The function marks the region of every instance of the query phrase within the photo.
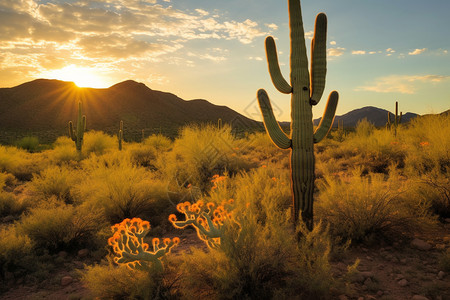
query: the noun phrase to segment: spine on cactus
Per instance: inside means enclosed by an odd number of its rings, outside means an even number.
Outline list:
[[[82,114],[82,104],[83,103],[79,102],[78,116],[77,121],[77,126],[76,130],[74,129],[72,121],[69,121],[69,135],[71,139],[75,142],[76,148],[79,153],[81,153],[82,149],[84,133],[86,129],[86,116]]]
[[[173,247],[179,244],[180,240],[178,237],[171,239],[169,238],[163,239],[164,246],[160,246],[160,240],[157,238],[152,239],[153,251],[149,251],[149,245],[143,241],[150,229],[150,225],[148,221],[144,221],[139,218],[130,219],[125,219],[122,222],[111,227],[113,233],[114,233],[112,237],[108,239],[108,244],[113,247],[113,250],[117,256],[113,260],[119,264],[126,264],[129,268],[143,270],[147,270],[151,267],[147,264],[150,263],[160,272],[163,268],[161,258],[170,252]]]
[[[222,238],[227,226],[237,224],[230,213],[225,209],[225,205],[232,204],[232,200],[225,202],[214,209],[215,205],[214,203],[209,203],[205,204],[203,200],[200,200],[193,204],[189,202],[181,203],[177,205],[177,210],[185,215],[185,221],[179,221],[174,214],[169,215],[169,220],[173,225],[175,227],[180,229],[191,225],[196,229],[198,237],[207,244],[208,247],[214,249],[219,247]]]
[[[118,146],[120,151],[122,150],[123,134],[123,121],[121,120],[120,122],[118,134]]]
[[[326,72],[326,42],[327,20],[325,13],[318,14],[316,18],[314,35],[311,47],[311,72],[309,72],[300,4],[300,0],[288,0],[290,24],[291,49],[290,64],[291,71],[290,78],[290,84],[285,80],[280,70],[275,42],[271,36],[267,37],[265,43],[269,71],[273,84],[280,92],[291,95],[291,129],[289,137],[284,133],[275,118],[269,98],[265,90],[260,89],[257,95],[259,104],[263,117],[266,130],[275,145],[282,149],[291,149],[291,183],[293,203],[292,211],[294,224],[296,224],[300,213],[308,229],[312,231],[313,225],[314,158],[313,144],[321,141],[329,132],[333,123],[338,100],[338,93],[334,91],[330,93],[323,117],[317,129],[313,132],[312,115],[312,106],[318,104],[324,91]]]

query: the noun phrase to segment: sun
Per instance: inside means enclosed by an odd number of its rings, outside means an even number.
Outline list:
[[[50,79],[56,79],[64,81],[70,81],[75,83],[78,87],[103,88],[107,88],[109,85],[106,79],[100,75],[98,70],[91,68],[79,67],[75,65],[70,65],[60,69],[50,71],[41,75],[44,77]]]

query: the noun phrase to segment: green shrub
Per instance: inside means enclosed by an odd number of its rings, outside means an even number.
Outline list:
[[[37,137],[31,136],[29,137],[25,137],[16,142],[16,146],[19,148],[26,150],[29,152],[35,152],[38,150],[39,146],[39,140]]]
[[[166,282],[163,277],[163,274],[153,271],[143,271],[131,269],[123,265],[116,266],[110,259],[107,264],[100,265],[88,266],[86,270],[83,274],[82,280],[92,293],[94,297],[98,297],[98,299],[167,299],[170,288],[165,285]]]
[[[0,273],[2,278],[6,271],[10,272],[16,269],[21,267],[30,268],[29,262],[33,255],[34,242],[26,235],[19,233],[14,225],[9,226],[4,228],[0,228]],[[0,291],[2,290],[0,286]]]
[[[58,137],[54,144],[53,150],[48,151],[48,156],[50,160],[54,163],[58,164],[70,162],[79,160],[80,158],[74,145],[73,141],[69,137],[61,136],[63,137]]]
[[[185,183],[186,185],[191,184],[205,191],[211,186],[210,181],[213,175],[222,174],[226,171],[233,175],[239,171],[249,169],[249,163],[237,155],[236,150],[237,144],[231,132],[231,128],[227,125],[220,129],[212,125],[205,125],[201,127],[193,126],[183,128],[179,138],[175,140],[173,150],[162,160],[159,169],[163,170],[166,177],[173,178],[177,178],[178,182]]]
[[[420,197],[431,204],[432,211],[436,214],[443,220],[446,218],[450,217],[450,177],[448,176],[449,172],[447,171],[443,174],[435,169],[431,172],[429,174],[423,175],[417,178],[413,177],[411,181],[410,188],[414,194]]]
[[[32,154],[28,153],[24,150],[13,147],[6,147],[0,145],[0,172],[6,172],[10,173],[20,180],[29,180],[32,178],[32,174],[37,171],[41,166],[42,162],[41,157],[37,154]]]
[[[406,133],[404,138],[408,146],[408,154],[406,160],[406,165],[411,174],[425,174],[434,170],[439,172],[448,174],[447,172],[450,167],[450,138],[450,114],[444,115],[434,115],[415,118],[411,123]]]
[[[25,209],[25,205],[18,200],[14,194],[1,191],[0,192],[0,217],[4,217],[10,215],[20,215]]]
[[[71,170],[66,166],[52,166],[34,175],[32,180],[29,185],[32,191],[36,193],[40,198],[46,199],[55,196],[60,199],[68,203],[72,202],[70,191],[75,182],[80,179],[80,173],[76,170]]]
[[[197,249],[192,249],[192,254],[184,254],[181,266],[181,291],[186,298],[243,299],[287,299],[291,298],[312,299],[321,299],[329,295],[329,291],[334,283],[330,273],[330,267],[328,257],[330,249],[329,240],[320,229],[320,224],[313,232],[303,231],[304,237],[298,244],[295,232],[287,220],[279,220],[282,225],[274,226],[268,224],[262,225],[256,219],[250,210],[247,215],[239,217],[241,227],[237,240],[235,231],[227,231],[218,249],[212,249],[207,252]]]
[[[169,151],[172,147],[172,141],[168,138],[162,135],[158,134],[159,135],[154,135],[150,136],[143,141],[144,145],[153,147],[157,152],[164,151]]]
[[[82,151],[85,156],[89,156],[90,153],[94,153],[100,155],[105,153],[109,151],[117,150],[117,138],[108,135],[100,131],[100,132],[93,131],[89,131],[84,134],[84,141]]]
[[[365,118],[363,119],[358,121],[356,126],[355,129],[355,135],[358,137],[367,137],[371,135],[374,132],[375,128],[374,124],[370,122]]]
[[[110,223],[118,223],[127,218],[140,217],[144,219],[150,216],[160,216],[162,211],[167,209],[169,203],[168,199],[167,190],[168,182],[158,178],[152,173],[141,167],[134,166],[128,160],[112,160],[108,161],[101,158],[94,157],[83,162],[83,166],[87,173],[84,180],[75,186],[74,191],[76,195],[77,202],[82,203],[84,206],[102,210]]]
[[[97,233],[105,224],[100,213],[95,211],[76,207],[69,205],[64,205],[50,204],[46,206],[31,209],[27,215],[23,216],[17,225],[17,229],[19,233],[29,236],[38,247],[51,251],[62,250],[73,250],[90,244]]]
[[[400,235],[413,233],[425,229],[434,224],[434,220],[428,212],[429,204],[413,194],[407,192],[404,183],[399,176],[392,171],[390,176],[386,181],[383,174],[370,174],[366,176],[360,176],[362,170],[355,170],[353,174],[334,177],[327,175],[319,185],[320,194],[316,206],[317,217],[327,222],[333,235],[354,241],[363,241],[378,237],[396,238]]]

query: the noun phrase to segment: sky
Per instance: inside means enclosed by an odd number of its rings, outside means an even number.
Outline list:
[[[0,87],[12,87],[37,78],[44,78],[74,81],[79,85],[104,88],[129,79],[144,83],[152,89],[173,93],[184,99],[205,99],[215,104],[227,106],[251,118],[260,120],[256,97],[257,89],[264,88],[268,93],[279,121],[290,121],[290,96],[278,92],[271,82],[265,57],[264,38],[271,34],[276,40],[282,72],[289,82],[289,61],[290,49],[287,1],[273,0],[103,0],[94,1],[62,0],[0,0]],[[303,0],[301,4],[308,51],[314,28],[315,15],[324,11],[328,18],[327,55],[328,60],[325,92],[320,103],[313,110],[314,118],[322,116],[328,95],[333,89],[340,93],[337,116],[365,106],[374,106],[393,111],[397,100],[401,112],[439,113],[450,108],[450,35],[450,0]]]

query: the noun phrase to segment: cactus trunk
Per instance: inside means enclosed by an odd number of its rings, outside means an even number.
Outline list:
[[[73,127],[73,125],[72,121],[69,121],[69,135],[74,142],[75,142],[76,148],[79,154],[81,154],[82,148],[83,143],[84,133],[86,129],[86,116],[82,114],[82,104],[83,103],[79,102],[78,116],[77,121],[77,126],[76,131]]]
[[[284,149],[291,148],[291,154],[290,160],[292,199],[292,218],[296,225],[301,212],[302,220],[310,231],[313,227],[313,202],[315,162],[313,145],[323,139],[329,131],[332,125],[338,100],[338,93],[334,91],[330,94],[323,118],[316,131],[313,130],[312,115],[312,105],[316,105],[320,100],[325,86],[326,64],[326,32],[327,22],[326,15],[322,13],[317,16],[314,36],[311,48],[312,53],[311,74],[309,73],[301,11],[300,0],[288,0],[290,23],[291,51],[290,62],[291,72],[290,77],[291,85],[284,79],[279,68],[275,43],[272,37],[266,38],[266,50],[271,78],[276,88],[282,93],[291,94],[291,133],[289,137],[282,131],[274,116],[270,102],[266,92],[262,89],[258,91],[258,99],[266,130],[274,143],[280,148]]]

